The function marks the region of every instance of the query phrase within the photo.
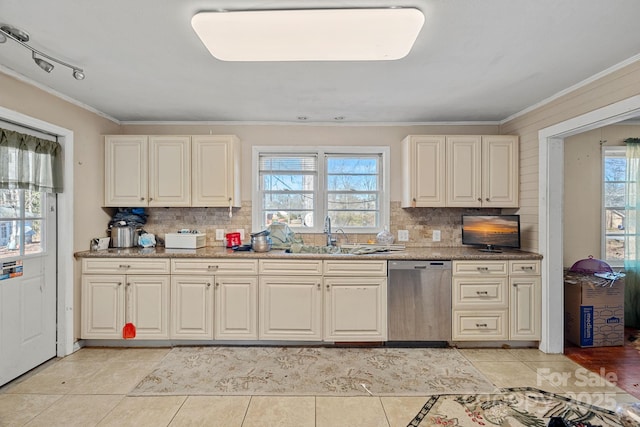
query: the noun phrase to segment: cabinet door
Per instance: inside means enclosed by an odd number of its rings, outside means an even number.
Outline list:
[[[481,153],[481,136],[447,136],[446,141],[446,158],[447,200],[446,205],[450,207],[480,207],[482,202],[481,195],[482,188],[481,181],[481,164],[482,160]]]
[[[127,207],[148,206],[148,145],[146,136],[105,136],[105,195],[104,206]]]
[[[81,338],[86,339],[121,339],[124,322],[125,292],[125,275],[82,275]]]
[[[213,340],[213,313],[214,301],[213,276],[171,276],[171,339],[192,339]]]
[[[403,188],[402,207],[445,207],[446,200],[445,193],[446,189],[445,184],[445,136],[409,136],[403,142]]]
[[[215,339],[228,340],[258,340],[257,323],[257,276],[233,277],[215,276]]]
[[[325,324],[324,341],[387,341],[387,329],[386,278],[363,277],[363,278],[343,277],[324,278],[325,292]]]
[[[125,322],[132,322],[136,328],[136,339],[169,339],[169,315],[170,275],[132,275],[126,277],[126,305]]]
[[[192,206],[224,207],[233,206],[240,206],[240,157],[239,142],[236,136],[229,135],[210,135],[206,136],[192,136]]]
[[[191,144],[189,136],[149,136],[149,206],[176,207],[180,206],[185,207],[190,205],[191,197]]]
[[[510,339],[515,340],[540,340],[541,316],[541,280],[539,276],[510,277]]]
[[[518,137],[508,135],[496,136],[482,136],[482,207],[518,207],[519,202],[518,173]]]
[[[322,278],[318,276],[288,276],[284,277],[274,276],[262,276],[259,280],[259,338],[263,340],[271,339],[284,340],[295,340],[318,341],[322,340]]]

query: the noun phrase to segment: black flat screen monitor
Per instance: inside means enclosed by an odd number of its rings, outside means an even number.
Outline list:
[[[500,252],[500,248],[520,248],[520,220],[519,215],[462,215],[462,244],[469,245],[482,246],[481,251],[490,252]]]

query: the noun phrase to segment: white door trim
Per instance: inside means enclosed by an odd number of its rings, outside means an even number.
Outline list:
[[[73,249],[74,233],[73,222],[74,206],[73,145],[73,131],[52,124],[0,106],[0,118],[11,122],[58,136],[58,142],[62,145],[64,164],[63,179],[64,191],[58,194],[57,214],[57,268],[58,272],[57,284],[57,356],[61,357],[72,353],[74,345],[74,264]]]
[[[562,353],[564,345],[563,236],[563,216],[564,138],[604,126],[619,122],[640,115],[640,94],[582,115],[539,130],[539,250],[543,256],[542,265],[542,331],[540,350],[547,353]]]

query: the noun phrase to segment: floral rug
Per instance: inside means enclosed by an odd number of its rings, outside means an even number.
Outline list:
[[[497,394],[475,395],[450,395],[432,396],[413,420],[409,423],[408,427],[429,427],[433,426],[460,427],[500,426],[519,427],[546,427],[552,417],[560,417],[566,421],[569,426],[581,427],[596,426],[622,426],[617,416],[611,411],[579,402],[563,396],[528,387],[506,388]]]
[[[316,395],[349,396],[371,395],[378,396],[397,396],[428,395],[448,393],[490,393],[498,391],[474,366],[455,349],[441,348],[395,348],[277,347],[176,347],[169,352],[152,373],[145,377],[132,391],[129,395]]]

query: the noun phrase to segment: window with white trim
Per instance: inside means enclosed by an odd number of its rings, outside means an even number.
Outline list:
[[[613,266],[622,266],[624,262],[625,246],[625,218],[626,192],[628,183],[626,176],[626,167],[627,163],[625,146],[604,146],[603,151],[603,175],[602,228],[602,259]]]
[[[332,147],[291,149],[291,147],[254,147],[253,154],[254,175],[253,184],[253,214],[252,223],[253,231],[260,231],[275,222],[286,223],[296,232],[319,233],[323,231],[325,217],[330,216],[333,229],[341,229],[348,233],[378,233],[388,222],[389,212],[388,183],[389,147]]]

